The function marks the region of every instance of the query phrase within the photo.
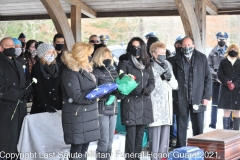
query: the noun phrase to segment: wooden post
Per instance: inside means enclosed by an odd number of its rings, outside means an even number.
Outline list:
[[[200,32],[197,19],[193,8],[191,0],[174,0],[176,5],[178,9],[179,14],[181,17],[185,32],[186,36],[192,37],[194,39],[196,48],[198,50],[201,52],[203,52],[203,48],[201,39]]]
[[[73,34],[74,37],[76,42],[81,42],[81,6],[71,5],[71,26]]]
[[[60,0],[41,0],[42,3],[45,7],[48,12],[48,13],[54,24],[58,33],[62,33],[64,36],[66,44],[68,50],[71,50],[73,45],[75,42],[71,28],[66,15],[59,1]]]
[[[203,49],[202,52],[205,53],[206,41],[206,4],[205,0],[196,0],[195,3],[195,9],[196,17],[198,24],[199,27],[201,40]]]

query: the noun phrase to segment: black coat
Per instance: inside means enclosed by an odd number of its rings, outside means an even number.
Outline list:
[[[131,74],[135,76],[136,80],[139,84],[129,95],[124,97],[121,102],[121,116],[122,124],[125,125],[129,126],[134,125],[141,125],[148,124],[153,122],[153,114],[151,97],[150,96],[146,96],[142,94],[142,90],[145,88],[149,88],[152,92],[155,87],[155,83],[154,76],[152,71],[152,67],[150,72],[148,72],[146,68],[141,71],[141,70],[136,68],[131,60],[128,60],[127,56],[126,55],[122,55],[119,62],[118,67],[117,69],[119,74],[119,70],[123,70],[125,74]]]
[[[62,106],[61,90],[60,79],[61,79],[60,74],[55,78],[50,78],[48,79],[44,77],[42,71],[41,73],[39,61],[37,61],[35,65],[34,65],[32,69],[31,75],[32,79],[33,77],[37,79],[38,82],[37,83],[32,85],[33,87],[34,96],[33,97],[33,102],[31,110],[31,114],[38,113],[47,112],[47,108],[46,107],[50,106],[56,108],[57,110],[61,110]]]
[[[218,77],[221,82],[220,90],[219,95],[218,108],[226,109],[239,110],[240,110],[240,59],[237,59],[233,66],[231,63],[227,58],[224,58],[220,63],[218,71]],[[234,90],[230,91],[227,86],[227,82],[228,80],[233,82],[236,88]]]
[[[84,70],[80,69],[77,61],[68,53],[64,53],[62,57],[63,63],[67,66],[63,70],[61,76],[63,92],[63,97],[62,118],[62,122],[64,134],[64,139],[66,144],[82,144],[94,141],[100,138],[97,103],[96,99],[94,100],[90,100],[86,98],[86,95],[96,87],[96,85],[93,79],[89,73]]]
[[[22,65],[14,58],[12,60],[0,53],[0,151],[4,151],[7,153],[17,153],[17,145],[23,120],[23,118],[27,115],[26,100],[22,99],[17,108],[12,121],[11,118],[17,104],[18,99],[23,98],[25,87],[26,89],[26,80],[24,74]]]
[[[109,82],[115,82],[115,81],[118,76],[117,72],[113,66],[112,66],[108,68],[102,67],[94,67],[93,73],[95,76],[97,80],[97,84],[98,86]],[[99,114],[107,116],[111,116],[117,114],[117,101],[115,100],[113,104],[108,106],[105,106],[105,104],[107,101],[108,96],[104,96],[98,100],[98,106]],[[111,93],[110,94],[111,96]]]
[[[192,105],[196,104],[198,105],[202,103],[202,99],[206,99],[210,100],[211,94],[211,87],[212,83],[211,78],[211,74],[206,56],[195,49],[192,57],[194,61],[193,68],[193,76],[192,101]],[[173,101],[174,105],[173,110],[174,114],[176,114],[180,116],[188,116],[187,113],[187,108],[189,105],[187,98],[185,84],[185,75],[184,73],[182,53],[180,53],[171,58],[170,62],[171,62],[173,68],[173,72],[178,82],[178,90],[174,90],[173,93]],[[202,112],[206,110],[206,106],[200,106],[198,110],[194,110],[195,114],[196,113]]]

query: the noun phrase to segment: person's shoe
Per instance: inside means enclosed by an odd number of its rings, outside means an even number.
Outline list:
[[[225,129],[229,130],[230,128],[230,118],[228,117],[223,117],[223,129]]]
[[[216,129],[216,125],[209,124],[209,128],[211,128]]]
[[[172,147],[176,147],[177,139],[178,138],[172,138],[171,141],[170,146]]]

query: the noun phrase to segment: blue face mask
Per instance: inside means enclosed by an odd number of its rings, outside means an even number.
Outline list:
[[[52,63],[53,62],[55,58],[54,55],[45,55],[44,58],[48,63]]]

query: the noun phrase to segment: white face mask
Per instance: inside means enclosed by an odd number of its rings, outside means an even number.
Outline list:
[[[22,52],[22,48],[15,48],[15,53],[16,57],[20,56],[20,55]]]
[[[45,54],[44,59],[49,63],[53,62],[55,58],[54,55],[46,55]]]
[[[35,50],[30,50],[30,52],[33,58],[34,57],[37,55],[37,51]]]

